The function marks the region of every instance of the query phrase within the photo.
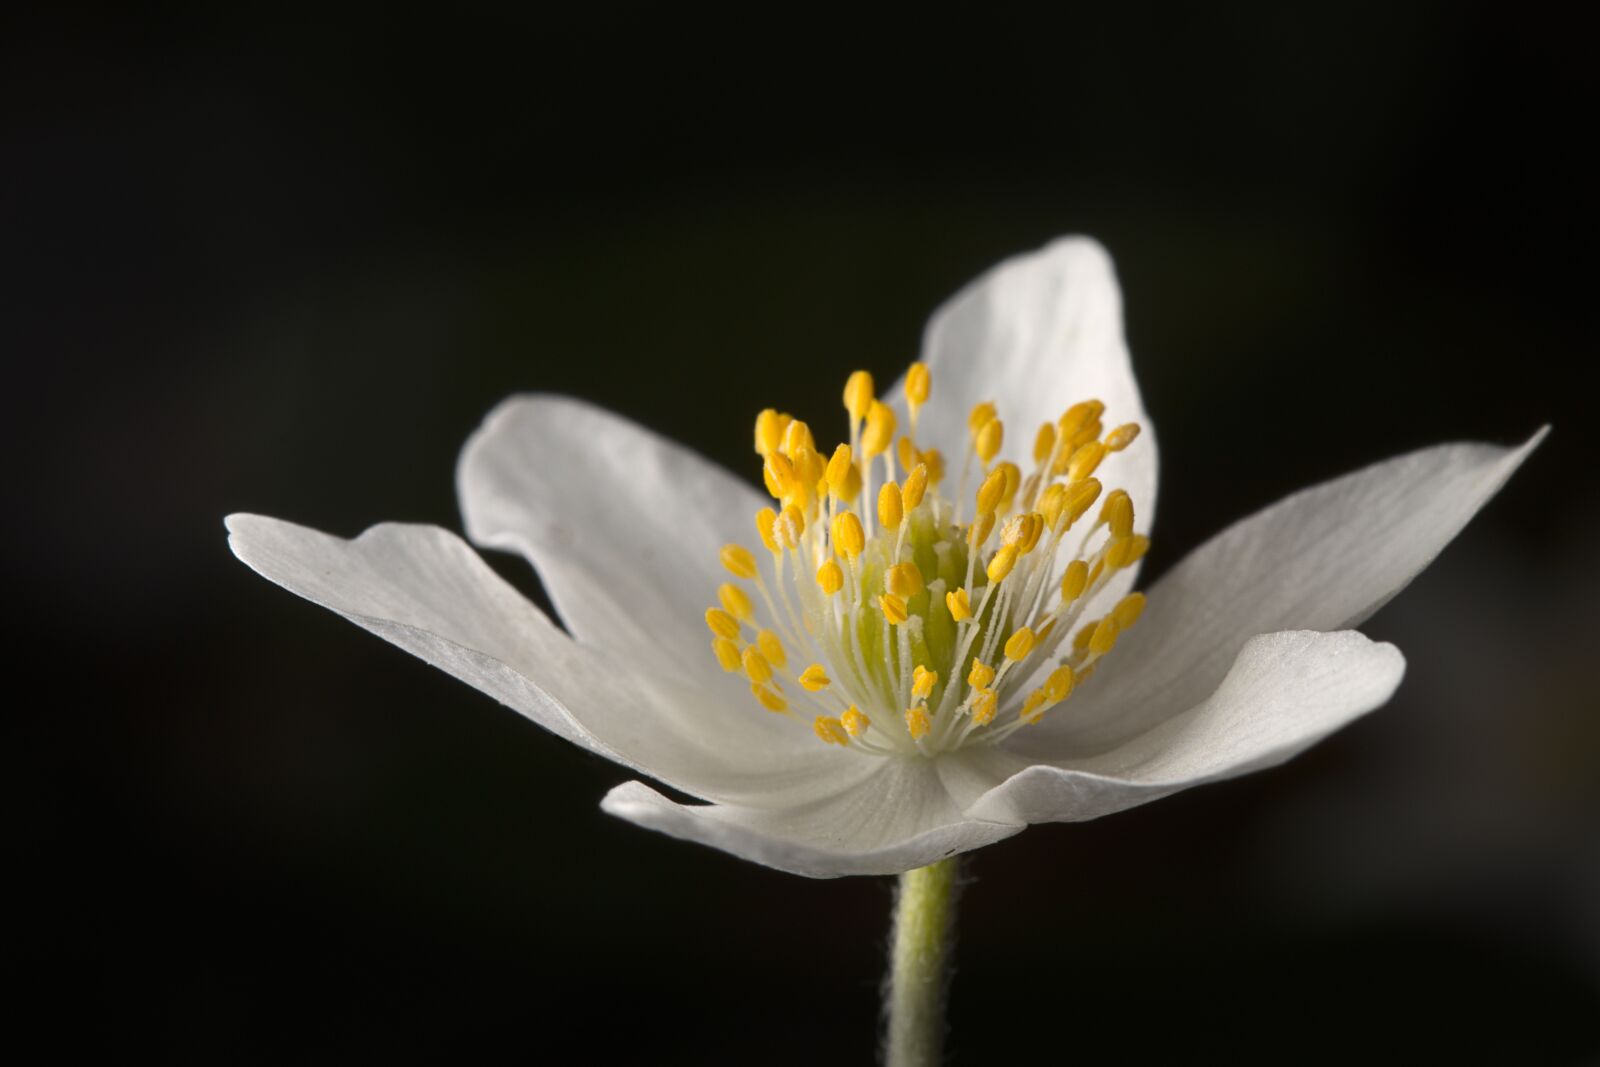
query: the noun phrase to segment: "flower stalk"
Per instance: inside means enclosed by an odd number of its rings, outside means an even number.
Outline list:
[[[886,1032],[885,1063],[890,1067],[933,1067],[941,1062],[946,1025],[944,1015],[952,952],[959,860],[952,857],[901,874],[895,906],[890,968],[885,995]]]

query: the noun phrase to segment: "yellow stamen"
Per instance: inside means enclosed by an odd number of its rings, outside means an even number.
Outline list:
[[[1114,542],[1108,548],[1105,560],[1106,565],[1114,569],[1129,567],[1144,556],[1149,547],[1149,539],[1143,535],[1134,535]]]
[[[967,677],[967,682],[973,689],[983,689],[989,686],[995,679],[996,671],[991,667],[975,659]]]
[[[1007,545],[999,549],[990,561],[986,570],[987,577],[992,582],[999,582],[1005,579],[1011,572],[1019,555],[1015,545]]]
[[[1005,486],[999,503],[998,510],[1002,514],[1009,510],[1014,500],[1021,481],[1021,472],[1017,465],[1008,461],[1003,461],[995,467],[1005,478]]]
[[[727,544],[720,550],[720,559],[724,567],[736,577],[746,579],[754,578],[758,572],[755,558],[747,548],[736,544]]]
[[[768,710],[777,713],[787,711],[787,703],[782,696],[763,685],[752,684],[751,689],[752,693],[761,704]]]
[[[1134,626],[1144,611],[1147,597],[1142,593],[1136,592],[1127,595],[1115,606],[1111,616],[1117,624],[1120,630],[1127,630]]]
[[[866,427],[861,438],[861,446],[863,454],[869,460],[885,452],[892,442],[896,427],[896,420],[893,410],[881,402],[874,399],[868,409]]]
[[[911,469],[911,473],[907,477],[901,492],[903,510],[907,513],[912,512],[921,502],[925,494],[929,478],[927,465],[919,463]]]
[[[778,449],[782,439],[783,425],[780,421],[783,417],[774,409],[768,408],[760,412],[755,423],[755,451],[763,456]]]
[[[1052,423],[1043,423],[1037,433],[1032,453],[1035,464],[1041,464],[1052,455],[1056,440],[1056,429]]]
[[[1049,528],[1054,530],[1065,508],[1066,496],[1066,488],[1058,483],[1052,483],[1042,493],[1039,500],[1038,508]]]
[[[937,448],[930,448],[921,452],[921,461],[928,469],[928,479],[930,484],[937,485],[943,481],[945,470],[945,462],[942,454]]]
[[[1100,656],[1109,653],[1116,643],[1120,630],[1119,624],[1114,616],[1107,616],[1096,625],[1088,645],[1089,650],[1093,655]]]
[[[779,638],[773,631],[765,629],[760,631],[757,637],[757,646],[764,657],[778,669],[784,669],[787,663],[786,652]]]
[[[1090,478],[1080,483],[1077,483],[1068,487],[1064,514],[1066,527],[1069,527],[1085,514],[1099,496],[1102,487],[1098,479]]]
[[[705,620],[707,625],[714,637],[726,638],[731,639],[738,637],[740,630],[739,623],[733,615],[724,609],[716,608],[708,608],[705,614]]]
[[[1060,592],[1063,603],[1071,603],[1082,595],[1087,583],[1088,567],[1084,560],[1074,560],[1067,566],[1061,581]]]
[[[913,740],[919,740],[927,734],[931,727],[931,721],[924,707],[919,705],[905,710],[905,720],[908,731]]]
[[[1013,661],[1020,661],[1026,658],[1033,649],[1035,642],[1035,635],[1031,628],[1024,626],[1017,629],[1007,640],[1004,646],[1004,652],[1006,659]]]
[[[839,719],[828,716],[818,716],[814,722],[814,731],[819,738],[826,743],[848,746],[851,736],[846,727]]]
[[[1130,536],[1133,528],[1134,514],[1131,498],[1124,490],[1117,489],[1107,494],[1099,515],[1099,522],[1108,525],[1113,538],[1120,539]]]
[[[1106,448],[1109,452],[1119,452],[1129,446],[1138,436],[1140,432],[1140,426],[1135,423],[1128,423],[1118,427],[1105,437],[1104,441]]]
[[[1004,431],[1003,421],[997,417],[987,421],[978,432],[974,440],[975,452],[984,464],[988,464],[998,453],[1003,445]]]
[[[1075,685],[1075,676],[1071,666],[1063,665],[1052,671],[1045,682],[1044,689],[1051,703],[1059,703],[1069,697]]]
[[[745,672],[753,684],[758,686],[763,685],[773,677],[774,670],[772,666],[756,647],[751,645],[745,647],[742,653],[741,660]]]
[[[799,508],[791,504],[783,509],[774,528],[779,542],[786,548],[795,548],[799,543],[806,526],[804,515]]]
[[[726,612],[742,622],[749,622],[753,617],[753,605],[748,595],[740,588],[730,583],[724,583],[719,586],[718,594],[722,607]]]
[[[993,403],[985,401],[977,404],[971,409],[968,418],[969,430],[975,440],[983,426],[996,417],[997,409]]]
[[[991,510],[985,510],[978,517],[969,529],[968,539],[970,547],[977,548],[984,544],[992,531],[997,520],[995,512]]]
[[[902,505],[902,495],[897,484],[892,481],[885,483],[880,490],[878,500],[878,515],[880,523],[885,530],[892,531],[898,527],[903,516]]]
[[[972,705],[972,719],[979,726],[988,725],[994,718],[998,709],[998,693],[992,689],[979,688]]]
[[[870,725],[870,719],[852,704],[841,716],[841,722],[845,730],[853,737],[860,737]]]
[[[1025,723],[1032,725],[1039,721],[1047,696],[1043,689],[1036,689],[1029,694],[1019,712],[1019,718]]]
[[[782,450],[794,459],[797,453],[806,450],[814,452],[815,448],[814,438],[807,423],[797,419],[790,422],[784,432]]]
[[[1002,470],[996,469],[989,473],[977,491],[976,496],[976,503],[977,511],[982,513],[995,511],[1005,491],[1006,477]]]
[[[764,483],[770,495],[780,500],[790,495],[798,486],[798,478],[793,464],[787,455],[779,451],[774,451],[766,455],[763,471]]]
[[[843,585],[844,579],[843,571],[835,560],[830,558],[826,560],[818,569],[816,573],[816,580],[825,595],[830,597],[839,592]]]
[[[946,595],[946,605],[954,621],[961,622],[971,617],[972,613],[968,593],[965,587],[950,591]]]
[[[825,476],[830,492],[835,496],[844,496],[843,490],[847,487],[849,474],[854,465],[852,452],[848,444],[841,443],[836,448],[825,469]]]
[[[915,563],[907,561],[889,568],[885,573],[885,587],[888,592],[903,600],[908,600],[922,592],[925,587],[923,576]]]
[[[920,664],[914,668],[913,675],[912,693],[914,697],[926,700],[938,682],[939,676],[938,672],[929,670]]]
[[[905,622],[907,618],[907,609],[904,600],[894,594],[884,594],[879,597],[879,604],[888,622],[892,625],[899,625]]]
[[[1090,441],[1077,448],[1072,454],[1065,473],[1069,482],[1079,482],[1093,474],[1106,455],[1106,447],[1098,441]]]
[[[861,555],[865,545],[865,537],[863,528],[859,519],[853,512],[844,511],[836,515],[833,524],[832,536],[835,547],[844,553],[845,557],[853,561]]]
[[[812,664],[800,674],[798,680],[801,686],[808,691],[815,692],[827,688],[831,683],[824,667],[819,664]]]
[[[914,415],[929,399],[931,384],[929,369],[925,364],[919,361],[912,364],[907,372],[904,389],[909,411]]]
[[[779,554],[782,550],[776,536],[775,526],[777,518],[777,512],[770,507],[763,507],[756,513],[756,524],[759,536],[765,547],[774,554]]]
[[[875,396],[874,380],[869,372],[860,369],[849,376],[843,394],[843,401],[852,421],[859,421],[866,417]]]
[[[738,645],[730,639],[719,637],[712,641],[712,650],[723,670],[727,672],[734,672],[740,670],[742,666],[742,660]]]

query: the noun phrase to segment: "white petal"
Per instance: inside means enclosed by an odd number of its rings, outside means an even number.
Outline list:
[[[1132,446],[1107,458],[1096,475],[1108,489],[1125,488],[1135,503],[1138,530],[1148,531],[1155,512],[1158,453],[1153,430],[1144,409],[1124,336],[1121,297],[1110,257],[1099,243],[1087,237],[1060,238],[1036,252],[1007,259],[989,270],[936,309],[925,330],[921,358],[930,366],[932,394],[919,419],[919,442],[936,444],[947,458],[947,491],[956,493],[963,461],[969,447],[967,416],[974,403],[994,401],[1005,426],[1004,454],[1029,472],[1034,438],[1041,424],[1055,421],[1073,403],[1096,398],[1106,404],[1106,428],[1136,421],[1143,431]],[[1133,588],[1136,566],[1117,573],[1089,609],[1102,612]],[[903,377],[888,394],[905,425]],[[976,490],[975,475],[966,488]]]
[[[1444,445],[1407,454],[1297,493],[1227,529],[1184,559],[1151,589],[1145,617],[1118,645],[1071,721],[1054,724],[1042,733],[1100,746],[1137,733],[1197,701],[1216,686],[1243,643],[1253,635],[1288,629],[1336,630],[1360,624],[1415,577],[1499,489],[1545,435],[1544,429],[1519,448],[1509,449],[1477,444]]]
[[[1296,631],[1262,635],[1248,640],[1221,684],[1209,698],[1112,751],[1052,765],[1040,764],[1019,772],[969,806],[970,816],[1005,821],[1082,821],[1119,811],[1202,783],[1224,779],[1280,763],[1388,700],[1404,673],[1404,660],[1392,645],[1372,642],[1354,630],[1331,633]]]
[[[871,777],[809,804],[774,811],[723,805],[697,806],[677,804],[639,782],[622,784],[606,796],[602,807],[611,814],[682,839],[699,842],[776,869],[811,877],[894,874],[1006,838],[1023,828],[1019,823],[975,820],[964,815],[952,801],[933,762],[919,758],[883,759],[842,754],[876,767]]]
[[[506,400],[493,411],[465,447],[458,466],[458,488],[468,536],[477,544],[521,552],[534,564],[565,625],[583,643],[612,651],[621,659],[718,693],[723,701],[750,700],[737,679],[720,674],[701,617],[728,576],[719,564],[718,551],[727,542],[756,543],[753,515],[765,500],[752,488],[718,466],[625,419],[574,399],[525,395]]]
[[[802,748],[788,739],[810,734],[803,726],[762,711],[751,702],[746,714],[726,721],[712,717],[702,696],[668,681],[642,685],[634,672],[607,655],[578,645],[495,573],[458,537],[435,526],[381,524],[348,541],[286,522],[254,515],[228,517],[231,547],[241,560],[274,583],[332,610],[492,696],[568,740],[699,796],[761,804],[798,803],[863,775],[859,762],[814,741]]]

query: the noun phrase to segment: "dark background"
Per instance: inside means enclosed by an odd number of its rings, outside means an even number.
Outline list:
[[[1592,394],[1578,384],[1593,352],[1593,173],[1576,161],[1594,134],[1592,38],[1537,6],[1095,6],[871,19],[802,8],[696,20],[665,6],[639,14],[467,9],[307,11],[249,4],[122,13],[53,7],[0,21],[0,316],[9,520],[0,526],[15,668],[5,780],[15,886],[4,955],[33,993],[20,1007],[53,1043],[215,1062],[475,1061],[772,1063],[868,1062],[890,880],[805,881],[655,835],[600,814],[597,800],[627,773],[544,734],[464,686],[258,579],[226,553],[222,515],[257,510],[348,535],[385,518],[459,525],[451,484],[456,449],[496,400],[519,389],[567,391],[605,404],[750,474],[749,420],[774,403],[833,430],[843,376],[862,365],[888,380],[908,361],[932,306],[992,262],[1070,231],[1096,234],[1118,259],[1135,362],[1163,450],[1151,577],[1232,520],[1310,481],[1441,439],[1520,440],[1548,420],[1555,434],[1454,547],[1366,629],[1406,651],[1410,672],[1394,703],[1285,767],[1081,826],[1040,826],[975,856],[951,1008],[958,1062],[1152,1060],[1222,1053],[1246,1062],[1349,1057],[1570,1064],[1600,1053],[1600,725],[1594,682],[1600,572]],[[495,557],[502,574],[536,589],[520,561]]]

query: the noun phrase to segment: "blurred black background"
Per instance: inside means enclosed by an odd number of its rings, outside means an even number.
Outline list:
[[[14,10],[0,17],[0,316],[11,519],[0,528],[16,675],[5,780],[17,886],[4,954],[33,993],[21,1006],[62,1050],[89,1047],[215,1062],[418,1061],[868,1063],[890,880],[803,881],[643,831],[600,814],[597,800],[627,773],[556,740],[460,684],[255,577],[227,554],[221,516],[252,509],[348,535],[385,518],[459,525],[451,483],[457,447],[496,400],[519,389],[567,391],[607,405],[750,474],[749,419],[772,403],[832,428],[848,370],[898,374],[934,304],[993,262],[1069,231],[1096,234],[1118,259],[1135,362],[1163,449],[1153,577],[1225,524],[1305,483],[1441,439],[1520,440],[1548,420],[1556,432],[1456,545],[1367,629],[1406,651],[1410,674],[1393,704],[1285,767],[1085,825],[1037,827],[974,858],[951,1014],[958,1063],[1195,1057],[1588,1063],[1600,1053],[1600,734],[1594,682],[1600,564],[1591,392],[1579,385],[1594,348],[1592,38],[1538,6],[1340,4],[1318,12],[1261,3],[1172,9],[1125,5],[873,17],[802,8],[696,18],[676,9],[305,9],[276,5]],[[495,567],[531,592],[528,568],[497,556]]]

